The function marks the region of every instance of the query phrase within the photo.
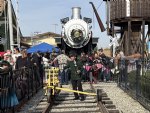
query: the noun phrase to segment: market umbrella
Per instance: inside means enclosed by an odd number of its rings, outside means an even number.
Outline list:
[[[54,50],[57,52],[60,50],[54,46],[44,42],[38,45],[36,45],[28,49],[27,52],[28,53],[42,52],[44,53],[45,52],[52,52]]]

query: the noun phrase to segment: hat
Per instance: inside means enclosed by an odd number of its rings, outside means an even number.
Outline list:
[[[103,48],[101,48],[97,51],[102,52],[103,52]]]
[[[76,56],[76,53],[73,51],[71,51],[69,56],[71,57]]]
[[[6,66],[10,66],[10,63],[9,62],[4,60],[4,61],[1,62],[1,64]]]

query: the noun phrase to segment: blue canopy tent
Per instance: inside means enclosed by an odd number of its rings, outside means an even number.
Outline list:
[[[27,52],[28,53],[42,52],[52,52],[53,49],[57,52],[60,50],[52,45],[48,44],[44,42],[42,43],[38,45],[36,45],[28,49]]]

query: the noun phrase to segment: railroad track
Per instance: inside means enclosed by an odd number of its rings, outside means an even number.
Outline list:
[[[36,106],[34,110],[30,110],[30,113],[119,113],[119,110],[116,110],[115,104],[114,106],[113,103],[107,95],[103,90],[100,90],[96,93],[100,93],[98,94],[101,95],[99,98],[100,101],[97,101],[97,97],[95,96],[89,96],[87,95],[85,100],[83,101],[78,100],[74,100],[73,101],[74,97],[73,93],[69,93],[64,91],[61,91],[55,98],[53,102],[54,103],[47,103],[47,98],[45,97],[41,100],[39,104]],[[83,88],[85,92],[89,92],[91,93],[96,92],[93,86],[94,85],[92,85],[85,83],[83,84]],[[71,86],[69,85],[64,85],[63,87],[71,89]]]

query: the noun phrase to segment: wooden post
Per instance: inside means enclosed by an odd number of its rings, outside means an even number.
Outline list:
[[[126,48],[125,51],[126,51],[125,55],[130,55],[131,54],[130,47],[130,43],[131,45],[130,41],[131,37],[130,38],[131,34],[131,21],[128,21],[128,33],[126,39],[125,43],[126,41],[125,48]]]
[[[114,23],[112,23],[112,36],[114,39]],[[111,55],[112,57],[114,52],[113,48],[113,44],[111,47]]]
[[[108,0],[106,1],[107,9],[107,35],[111,34],[110,33],[109,26],[110,18],[110,14],[109,16],[110,12],[110,9],[109,11],[110,6],[110,2]]]
[[[145,20],[143,20],[142,23],[142,75],[144,70],[143,67],[144,69],[144,63],[145,65],[144,61],[144,57],[145,49]]]

